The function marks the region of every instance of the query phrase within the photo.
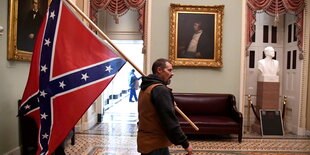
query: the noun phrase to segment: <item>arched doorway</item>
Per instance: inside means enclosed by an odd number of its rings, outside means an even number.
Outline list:
[[[265,47],[270,46],[274,47],[276,54],[275,59],[279,61],[280,69],[279,75],[280,77],[280,86],[279,99],[273,102],[278,102],[279,108],[278,110],[285,112],[284,121],[284,125],[285,131],[298,135],[305,135],[305,123],[306,119],[304,119],[305,110],[303,110],[307,103],[303,99],[302,92],[307,91],[307,87],[304,86],[305,80],[304,81],[305,76],[304,72],[307,71],[303,68],[306,58],[304,56],[302,45],[301,43],[304,38],[304,33],[300,35],[303,31],[303,27],[300,27],[300,18],[304,16],[303,21],[309,15],[306,11],[301,13],[301,17],[300,12],[295,14],[287,13],[283,10],[281,12],[280,6],[284,7],[283,3],[286,3],[287,1],[270,0],[268,5],[264,6],[262,4],[259,11],[255,0],[247,0],[248,6],[251,11],[248,11],[247,18],[250,25],[251,21],[256,22],[252,24],[254,25],[247,28],[249,33],[248,38],[247,57],[245,66],[246,68],[246,72],[245,95],[251,95],[253,104],[256,105],[257,95],[257,76],[258,72],[257,67],[257,61],[264,58],[263,51]],[[250,116],[245,115],[245,122],[252,122],[246,124],[245,128],[249,128],[256,118],[251,109]],[[286,97],[286,106],[284,110],[283,105],[284,97]],[[272,7],[279,7],[271,13]],[[246,103],[243,109],[248,110],[248,106]],[[255,20],[248,16],[254,16]],[[252,32],[248,29],[253,28]]]

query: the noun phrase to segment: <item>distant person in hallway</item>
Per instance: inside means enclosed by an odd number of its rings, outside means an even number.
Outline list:
[[[130,91],[129,102],[133,102],[137,101],[136,102],[138,101],[136,93],[136,91],[139,87],[139,79],[141,79],[141,77],[139,78],[136,77],[135,73],[135,69],[132,69],[129,76],[129,85]],[[132,97],[134,97],[135,101],[132,100]]]
[[[174,106],[174,100],[173,95],[171,89],[166,86],[171,83],[170,82],[173,75],[173,69],[171,63],[166,59],[158,59],[153,63],[152,70],[153,74],[151,74],[146,77],[142,77],[141,92],[140,90],[138,105],[138,133],[137,137],[138,151],[143,155],[170,155],[168,147],[173,144],[177,145],[181,145],[189,155],[191,155],[193,150],[192,146],[188,142],[187,138],[181,129],[178,119],[176,116]]]
[[[258,61],[258,68],[262,76],[277,76],[277,75],[279,71],[279,64],[277,60],[275,60],[271,59],[275,56],[275,51],[273,47],[269,46],[264,49],[264,53],[266,57],[265,58]]]

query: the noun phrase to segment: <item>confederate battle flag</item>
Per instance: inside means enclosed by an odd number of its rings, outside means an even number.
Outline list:
[[[53,0],[48,10],[38,35],[32,59],[30,71],[27,84],[23,95],[19,109],[19,115],[29,116],[36,120],[39,129],[38,136],[38,149],[37,154],[51,154],[64,139],[88,108],[107,86],[116,74],[125,63],[125,61],[112,51],[113,50],[84,25],[65,1],[61,0]]]

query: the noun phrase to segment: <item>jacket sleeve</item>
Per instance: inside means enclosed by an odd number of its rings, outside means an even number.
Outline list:
[[[153,103],[158,115],[164,129],[167,135],[167,136],[172,143],[176,145],[182,145],[183,148],[187,148],[189,145],[187,138],[181,129],[180,126],[178,119],[175,114],[175,111],[173,107],[174,102],[173,104],[172,94],[169,89],[164,86],[157,86],[152,89],[151,93],[151,97],[152,103]]]

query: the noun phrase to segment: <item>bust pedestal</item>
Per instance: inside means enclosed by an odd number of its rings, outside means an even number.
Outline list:
[[[279,98],[280,86],[279,82],[266,82],[266,80],[264,81],[258,81],[257,84],[257,97],[256,108],[256,112],[259,116],[259,111],[260,109],[269,110],[279,110]],[[252,131],[259,133],[261,133],[260,123],[257,119],[254,124],[252,126]],[[259,78],[259,80],[261,79],[263,78]],[[272,80],[275,81],[277,80]]]
[[[258,109],[258,110],[263,109],[273,109],[278,110],[279,108],[279,90],[280,86],[279,82],[262,82],[258,81],[257,84],[257,100],[256,105]]]

